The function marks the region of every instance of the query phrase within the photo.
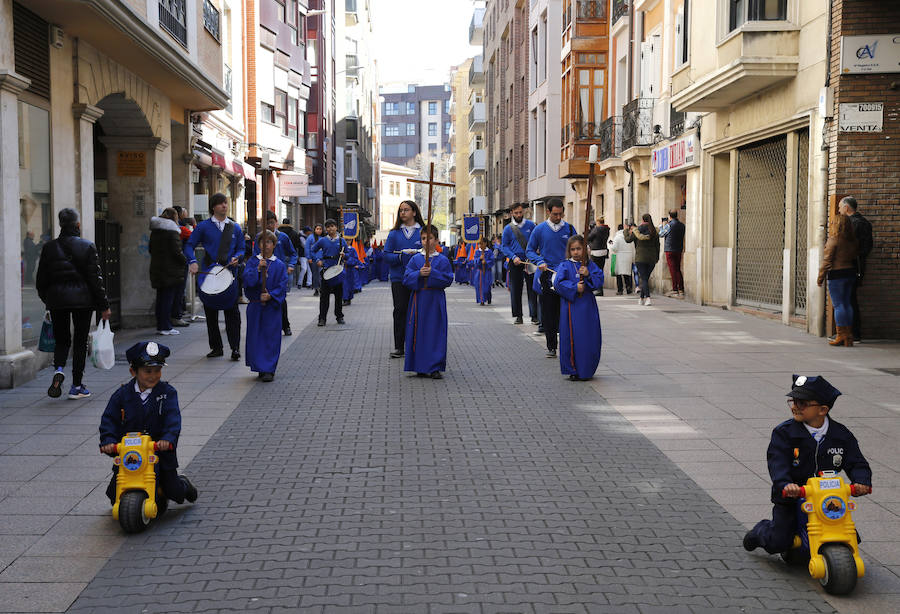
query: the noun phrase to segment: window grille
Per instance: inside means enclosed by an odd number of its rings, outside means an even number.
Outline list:
[[[186,0],[159,0],[159,18],[160,26],[168,32],[185,47],[187,47],[186,14]]]

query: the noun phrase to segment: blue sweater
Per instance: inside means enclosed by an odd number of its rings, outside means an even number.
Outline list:
[[[277,243],[273,254],[288,267],[295,267],[298,259],[298,254],[296,249],[287,234],[281,231],[276,230]],[[258,256],[260,252],[258,242],[253,246],[253,255]]]
[[[516,256],[522,260],[526,260],[526,249],[522,247],[516,237],[512,224],[508,224],[503,231],[501,241],[501,250],[504,255],[512,261]],[[523,222],[518,226],[527,243],[536,226],[533,221],[523,219]]]
[[[549,268],[556,269],[560,262],[566,259],[566,246],[569,238],[577,234],[571,224],[566,223],[555,233],[546,221],[536,226],[529,239],[526,251],[529,261],[539,264],[546,264]]]
[[[406,266],[412,255],[393,253],[405,249],[414,249],[419,250],[423,247],[420,237],[420,229],[416,228],[410,239],[407,239],[402,229],[391,230],[386,240],[384,248],[384,256],[389,265],[390,275],[390,282],[403,282]]]
[[[194,251],[198,245],[202,245],[206,251],[208,262],[214,263],[218,252],[218,248],[222,233],[210,218],[199,223],[184,245],[184,253],[189,263],[196,262]],[[243,259],[245,249],[244,234],[239,224],[232,222],[234,226],[231,242],[226,258],[226,264],[233,258]],[[205,264],[202,268],[206,268]]]

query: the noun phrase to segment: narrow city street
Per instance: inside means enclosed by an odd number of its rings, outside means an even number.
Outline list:
[[[316,301],[307,290],[289,295],[294,336],[286,339],[274,383],[260,384],[241,363],[209,359],[203,323],[161,340],[174,350],[164,374],[178,390],[184,425],[179,451],[182,469],[201,490],[197,504],[174,507],[144,534],[126,537],[111,517],[104,493],[111,462],[97,452],[97,424],[112,389],[128,377],[122,353],[141,333],[127,330],[117,336],[118,365],[107,373],[89,367],[84,381],[95,393],[88,402],[48,399],[49,370],[27,385],[0,392],[0,607],[2,612],[411,612],[872,612],[900,611],[900,453],[896,444],[900,433],[900,345],[874,342],[848,349],[828,347],[823,340],[769,321],[661,297],[645,308],[631,297],[598,298],[605,333],[601,366],[592,382],[571,382],[560,375],[557,361],[546,359],[533,326],[512,326],[505,289],[495,289],[493,306],[478,306],[468,285],[448,290],[449,336],[448,369],[442,381],[410,377],[388,354],[391,344],[389,286],[374,282],[345,309],[347,324],[315,327]],[[770,513],[765,453],[771,428],[789,415],[783,399],[793,373],[823,374],[843,392],[833,414],[856,433],[874,471],[874,495],[859,500],[856,515],[867,572],[850,598],[830,598],[803,568],[789,569],[776,557],[741,549],[744,528]]]

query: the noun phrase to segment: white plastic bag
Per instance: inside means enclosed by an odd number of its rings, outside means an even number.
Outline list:
[[[97,368],[109,370],[113,368],[115,364],[114,333],[111,331],[108,320],[102,320],[101,322],[91,335],[91,358],[93,365]]]

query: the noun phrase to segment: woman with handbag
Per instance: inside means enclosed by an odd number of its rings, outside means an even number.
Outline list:
[[[80,237],[81,228],[78,212],[70,208],[64,208],[58,214],[60,229],[59,237],[46,243],[42,249],[36,277],[36,288],[39,296],[50,312],[55,340],[54,359],[55,372],[47,394],[54,399],[60,396],[65,377],[63,371],[71,347],[73,353],[72,382],[68,397],[72,400],[90,397],[91,393],[82,383],[86,359],[88,336],[92,315],[99,310],[104,321],[109,319],[110,311],[96,249],[93,243]]]

